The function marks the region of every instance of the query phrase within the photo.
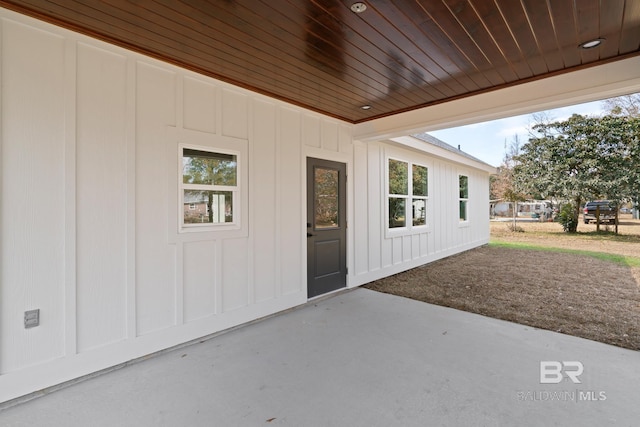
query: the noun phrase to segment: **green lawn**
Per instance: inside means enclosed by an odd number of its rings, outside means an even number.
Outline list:
[[[571,249],[534,245],[526,243],[516,242],[508,242],[497,240],[492,240],[489,246],[508,248],[520,249],[551,252],[568,253],[592,257],[598,259],[612,262],[630,267],[640,267],[640,258],[614,254],[590,251]]]

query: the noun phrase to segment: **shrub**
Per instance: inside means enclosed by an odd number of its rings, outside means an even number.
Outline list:
[[[575,209],[573,205],[569,203],[562,206],[557,216],[557,221],[562,225],[564,232],[574,233],[577,231],[578,221],[575,217]]]

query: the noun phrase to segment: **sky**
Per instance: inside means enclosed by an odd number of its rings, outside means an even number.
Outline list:
[[[518,116],[442,130],[429,132],[429,134],[455,147],[459,145],[461,150],[493,166],[500,166],[504,157],[505,147],[511,143],[517,134],[522,145],[528,141],[528,129],[533,120],[531,114]],[[547,111],[553,120],[565,120],[573,114],[590,115],[599,115],[603,113],[603,101],[596,101]]]

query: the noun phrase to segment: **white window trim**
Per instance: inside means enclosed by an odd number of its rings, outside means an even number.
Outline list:
[[[167,235],[168,243],[173,244],[180,242],[211,241],[230,238],[238,238],[249,237],[249,188],[250,184],[248,166],[250,160],[248,140],[239,138],[186,129],[180,127],[168,126],[166,130],[166,159],[172,166],[169,170],[169,178],[166,182],[168,194],[173,196],[167,198]],[[240,153],[237,175],[239,192],[239,205],[233,208],[238,212],[237,227],[233,228],[225,227],[220,227],[198,230],[197,232],[187,231],[182,232],[180,214],[184,209],[180,192],[180,183],[182,179],[182,153],[181,144],[196,148],[201,148],[212,151],[231,151]]]
[[[241,228],[241,214],[242,208],[240,200],[240,194],[242,186],[241,169],[245,160],[239,151],[226,148],[222,148],[184,143],[178,143],[178,174],[179,180],[178,185],[179,211],[178,215],[179,227],[179,233],[186,233],[210,231],[237,230]],[[212,185],[190,184],[184,184],[183,179],[183,149],[190,149],[207,152],[232,155],[236,156],[236,186]],[[222,223],[184,224],[184,191],[189,189],[198,190],[225,191],[232,193],[233,218],[233,222]]]
[[[176,127],[167,125],[166,132],[166,159],[175,166],[169,169],[169,178],[167,182],[168,194],[173,195],[167,198],[167,239],[170,244],[185,242],[212,241],[229,238],[233,239],[249,236],[249,188],[251,184],[249,180],[249,140]],[[237,174],[237,185],[239,189],[239,204],[237,208],[238,215],[237,226],[233,228],[227,227],[220,227],[190,231],[182,231],[180,215],[180,211],[185,209],[182,203],[180,184],[182,180],[182,152],[181,143],[196,149],[201,148],[212,151],[230,151],[239,153],[239,162]]]
[[[398,152],[394,150],[387,150],[384,157],[384,195],[383,200],[384,224],[383,224],[385,236],[387,238],[425,233],[430,231],[431,210],[432,180],[432,168],[429,162],[414,158],[412,156]],[[416,197],[425,200],[425,207],[426,223],[422,225],[413,226],[413,218],[412,207],[414,196],[412,195],[413,181],[413,165],[415,165],[427,168],[427,196],[418,196]],[[407,195],[394,195],[389,192],[389,160],[394,160],[409,164],[408,177],[408,184]],[[405,205],[405,215],[411,218],[407,218],[405,227],[389,228],[389,197],[396,197],[403,198],[407,201]],[[410,212],[410,216],[406,214]]]

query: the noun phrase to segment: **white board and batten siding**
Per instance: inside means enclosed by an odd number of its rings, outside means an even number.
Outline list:
[[[0,9],[2,107],[1,136],[0,369],[0,402],[238,325],[306,302],[304,243],[304,158],[307,150],[352,158],[350,125],[10,12]],[[178,146],[181,142],[201,146],[231,145],[241,151],[240,168],[246,168],[247,182],[241,184],[244,207],[241,229],[234,233],[178,233]],[[24,311],[40,308],[40,326],[24,329]]]
[[[355,240],[353,285],[360,285],[464,251],[489,243],[489,174],[495,172],[495,168],[481,162],[463,158],[452,152],[410,137],[395,138],[395,140],[354,144],[355,179],[358,190],[354,194]],[[390,157],[398,160],[411,162],[428,168],[428,194],[426,227],[398,233],[390,232],[385,217],[388,202],[385,191],[387,185],[386,164]],[[459,218],[459,175],[467,176],[469,180],[468,220],[462,223]]]
[[[307,301],[306,280],[305,160],[308,155],[343,162],[348,165],[348,243],[349,287],[357,285],[486,242],[488,235],[488,174],[468,167],[472,194],[487,205],[473,214],[470,227],[458,228],[456,202],[437,195],[437,186],[455,185],[460,168],[453,162],[388,142],[353,143],[352,125],[274,100],[0,8],[0,187],[0,403],[302,304]],[[239,154],[240,226],[237,230],[179,233],[179,144],[232,149]],[[391,146],[423,157],[432,170],[431,229],[426,233],[392,238],[384,237],[384,150]],[[24,329],[24,311],[40,309],[40,326]]]

